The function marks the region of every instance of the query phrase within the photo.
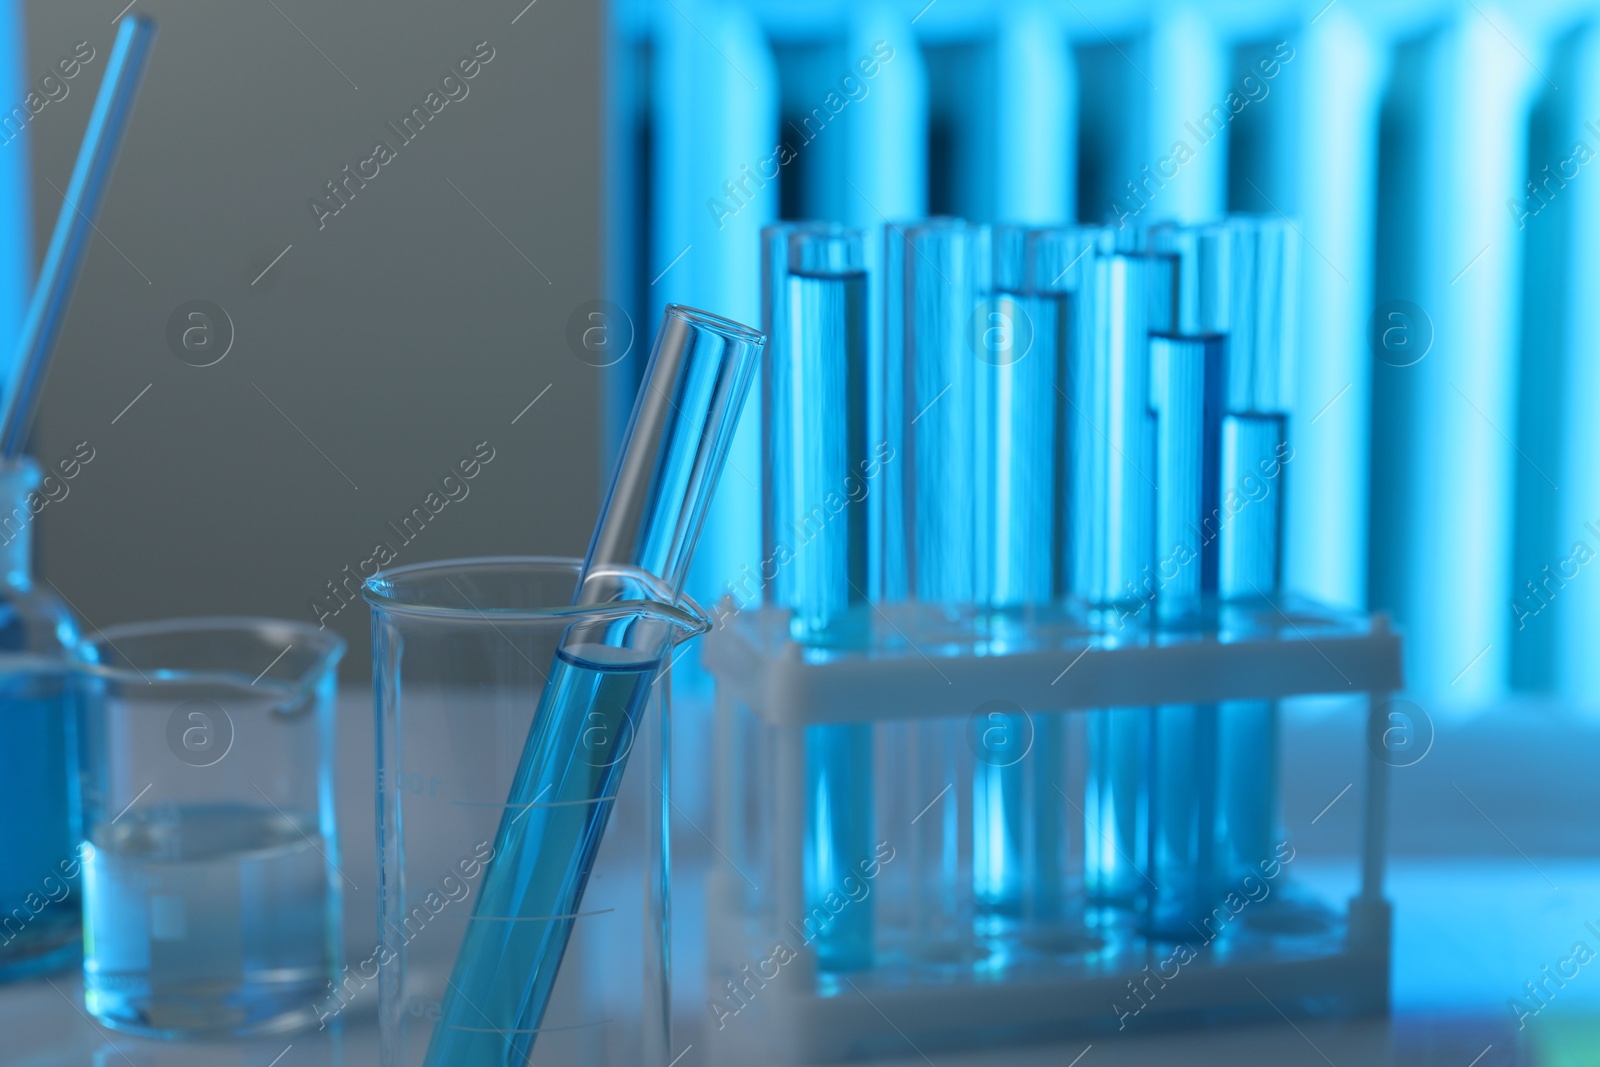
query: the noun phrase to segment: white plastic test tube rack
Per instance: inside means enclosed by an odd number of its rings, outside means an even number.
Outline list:
[[[810,1063],[921,1051],[1274,1015],[1348,1016],[1383,1012],[1388,1002],[1390,912],[1383,893],[1388,764],[1380,759],[1390,697],[1402,684],[1401,639],[1384,618],[1344,614],[1286,600],[1236,608],[1187,634],[1098,626],[1081,613],[1053,607],[1003,619],[910,604],[871,609],[837,649],[789,641],[786,612],[768,607],[739,613],[705,637],[704,662],[716,681],[716,847],[708,898],[708,995],[705,1044],[713,1064]],[[1143,936],[1136,911],[1084,904],[1082,887],[1084,840],[1096,817],[1083,797],[1084,710],[1280,699],[1318,694],[1348,696],[1338,707],[1366,707],[1366,746],[1326,758],[1349,765],[1360,810],[1359,891],[1352,899],[1319,900],[1296,882],[1292,863],[1264,863],[1251,882],[1219,874],[1215,912],[1199,917],[1186,946]],[[873,967],[846,972],[821,971],[808,943],[826,916],[805,909],[806,730],[818,724],[871,722],[875,726],[874,840],[883,843],[838,890],[836,908],[872,908]],[[987,708],[1027,709],[1030,745],[1061,739],[1057,758],[1036,760],[1062,781],[1025,781],[1019,796],[1056,814],[1036,818],[1027,853],[1025,880],[1067,888],[1009,915],[986,914],[972,891],[973,790],[971,769]]]

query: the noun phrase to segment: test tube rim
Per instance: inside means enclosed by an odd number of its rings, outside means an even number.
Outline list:
[[[681,304],[667,304],[664,314],[670,317],[678,318],[724,338],[741,343],[765,344],[765,335],[761,331],[708,311]]]
[[[869,240],[866,232],[860,228],[838,223],[807,223],[790,228],[768,227],[764,232],[767,240],[782,238],[786,260],[781,277],[801,277],[817,279],[839,279],[858,278],[867,274],[866,249]],[[839,268],[814,268],[809,270],[797,269],[793,265],[798,243],[812,241],[843,242],[850,250],[852,259],[859,261],[859,266]]]
[[[898,221],[890,220],[886,222],[886,228],[890,235],[898,234],[902,240],[909,240],[913,234],[932,233],[945,233],[970,230],[975,231],[988,229],[988,225],[958,216],[930,216]]]

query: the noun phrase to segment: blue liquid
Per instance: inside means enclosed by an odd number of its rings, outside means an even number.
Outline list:
[[[975,382],[977,393],[977,601],[996,609],[1049,603],[1055,594],[1057,557],[1042,547],[1059,544],[1058,425],[1066,297],[998,293],[982,307]],[[1053,858],[1056,848],[1040,828],[1058,820],[1062,799],[1052,784],[1062,781],[1059,744],[1037,742],[1038,717],[991,713],[979,724],[973,783],[973,886],[980,914],[1020,918],[1032,900],[1034,912],[1055,910],[1063,891],[1057,863],[1034,852],[1043,847]]]
[[[1213,705],[1170,705],[1152,709],[1152,772],[1150,776],[1150,833],[1149,864],[1152,883],[1145,931],[1153,936],[1182,940],[1197,936],[1192,925],[1210,912],[1216,887],[1215,835],[1217,824],[1217,708]]]
[[[1036,760],[1026,804],[1031,816],[1025,832],[1031,831],[1032,839],[1023,878],[1026,887],[1025,914],[1034,921],[1051,922],[1073,918],[1067,910],[1069,873],[1066,851],[1070,843],[1063,785],[1066,781],[1063,755],[1067,726],[1065,712],[1033,716],[1034,738],[1031,759]]]
[[[284,814],[268,806],[215,805],[135,807],[107,826],[84,853],[84,1000],[89,1011],[108,1026],[157,1036],[174,1032],[248,1034],[257,1023],[276,1030],[315,1022],[313,1003],[325,996],[336,948],[327,943],[330,892],[321,839],[311,816]]]
[[[540,702],[495,841],[495,848],[460,949],[425,1061],[428,1067],[480,1067],[524,1064],[530,1057],[587,884],[659,664],[642,653],[600,645],[577,645],[559,650]]]
[[[1280,587],[1287,417],[1273,413],[1230,414],[1222,420],[1219,470],[1223,516],[1218,542],[1219,593],[1230,600],[1276,595]],[[1278,749],[1277,706],[1271,702],[1228,702],[1219,707],[1221,801],[1219,811],[1219,838],[1225,847],[1222,861],[1230,879],[1256,870],[1259,862],[1269,857],[1277,841]]]
[[[767,466],[771,473],[764,518],[764,555],[777,557],[769,588],[773,603],[793,610],[793,636],[800,641],[820,633],[869,594],[869,513],[863,496],[881,489],[865,473],[875,468],[867,442],[867,386],[866,274],[787,276],[787,312],[786,333],[774,340],[767,389]]]
[[[801,271],[792,262],[774,301],[765,408],[768,485],[764,512],[763,555],[781,561],[768,589],[773,603],[792,609],[791,635],[800,641],[823,636],[857,603],[866,600],[870,586],[869,508],[861,494],[881,490],[865,477],[873,465],[867,442],[868,371],[867,274],[855,270]],[[874,950],[874,906],[870,896],[834,915],[825,902],[846,892],[845,878],[860,879],[858,866],[873,859],[873,727],[869,724],[816,726],[806,729],[804,883],[806,915],[817,920],[813,942],[821,971],[850,971],[870,967]],[[844,239],[834,236],[814,240],[815,252]]]
[[[806,924],[817,953],[818,969],[825,971],[854,971],[872,966],[874,945],[874,897],[856,899],[836,914],[826,906],[828,896],[841,897],[863,881],[861,867],[874,857],[872,834],[873,737],[871,725],[809,726],[805,737],[807,778],[806,842],[804,860]]]
[[[1286,417],[1281,414],[1229,414],[1222,420],[1219,465],[1222,516],[1218,541],[1219,592],[1226,600],[1277,594],[1281,576],[1281,541],[1284,500],[1284,458],[1286,454]]]
[[[1215,530],[1216,446],[1210,431],[1216,400],[1211,394],[1224,349],[1221,338],[1190,339],[1159,336],[1151,338],[1151,407],[1155,422],[1155,573],[1158,616],[1163,620],[1179,620],[1198,611],[1204,585],[1206,557],[1214,554],[1216,538],[1208,533],[1208,518]]]
[[[1208,405],[1208,378],[1215,380],[1222,350],[1220,340],[1157,336],[1151,338],[1151,405],[1155,420],[1157,617],[1165,624],[1197,615],[1201,604],[1204,539],[1202,523],[1208,485],[1208,429],[1215,403]],[[1214,884],[1217,792],[1217,711],[1212,705],[1177,705],[1154,708],[1151,713],[1150,839],[1149,862],[1152,885],[1145,929],[1152,935],[1179,938],[1194,936],[1189,924],[1208,912]]]
[[[1277,843],[1278,749],[1278,716],[1275,702],[1227,702],[1217,707],[1219,760],[1218,775],[1222,787],[1218,816],[1218,838],[1222,848],[1218,863],[1232,885],[1246,874],[1259,873],[1259,863],[1271,857]]]
[[[1030,822],[1025,805],[1025,774],[1034,768],[1030,754],[1023,757],[1021,746],[1028,743],[1031,721],[1028,717],[991,712],[973,725],[979,737],[972,790],[973,878],[974,896],[980,915],[1020,917],[1023,909],[1024,880]]]
[[[68,684],[63,675],[21,672],[0,676],[0,735],[9,754],[0,782],[0,811],[22,814],[0,825],[0,979],[50,971],[68,963],[81,951],[78,879],[66,876],[77,871],[76,834],[69,779],[70,742],[73,727]]]
[[[1092,608],[1102,610],[1116,629],[1144,626],[1156,580],[1151,565],[1154,541],[1156,421],[1150,409],[1149,364],[1150,286],[1160,284],[1155,260],[1116,254],[1094,260],[1081,291],[1069,363],[1067,437],[1071,465],[1067,511],[1069,556],[1068,591]],[[1122,708],[1089,712],[1089,745],[1085,811],[1088,820],[1085,855],[1086,890],[1093,902],[1130,907],[1144,899],[1148,809],[1149,717],[1145,708]]]
[[[1143,899],[1147,884],[1144,875],[1149,814],[1146,790],[1149,724],[1146,708],[1118,708],[1092,712],[1088,721],[1089,769],[1085,805],[1086,827],[1085,878],[1087,895],[1096,904],[1131,906]]]

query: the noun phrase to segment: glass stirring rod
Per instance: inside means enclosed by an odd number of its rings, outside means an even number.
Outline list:
[[[669,605],[677,600],[765,340],[760,333],[705,312],[670,304],[663,317],[607,497],[579,581],[575,603],[585,607],[645,599],[663,601],[662,610],[622,610],[573,625],[564,636],[530,727],[473,916],[523,921],[469,921],[426,1057],[426,1067],[479,1067],[528,1062],[626,763],[625,744],[614,743],[600,756],[587,743],[591,737],[619,738],[629,735],[671,642],[687,629]]]

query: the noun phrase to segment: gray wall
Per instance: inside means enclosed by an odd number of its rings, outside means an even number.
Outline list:
[[[313,621],[312,601],[386,540],[404,563],[471,553],[582,554],[596,509],[598,372],[568,351],[567,320],[599,291],[600,5],[586,0],[540,0],[517,18],[522,2],[312,4],[302,0],[254,0],[217,6],[136,0],[161,25],[151,65],[46,387],[33,453],[48,465],[88,441],[96,457],[38,518],[39,567],[94,625],[191,613],[251,613]],[[86,5],[26,4],[31,82],[84,39],[97,53],[66,98],[45,108],[32,123],[36,259],[47,238],[79,143],[112,40],[115,0]],[[167,340],[169,317],[189,300],[209,300],[227,311],[236,337],[221,362],[198,368],[178,358]],[[390,130],[482,41],[494,55],[409,144]],[[406,546],[393,528],[486,440],[495,458]],[[354,170],[383,139],[396,153],[338,214],[318,221],[308,204],[347,164]],[[352,644],[347,679],[367,671],[367,612],[356,604],[328,621]]]

